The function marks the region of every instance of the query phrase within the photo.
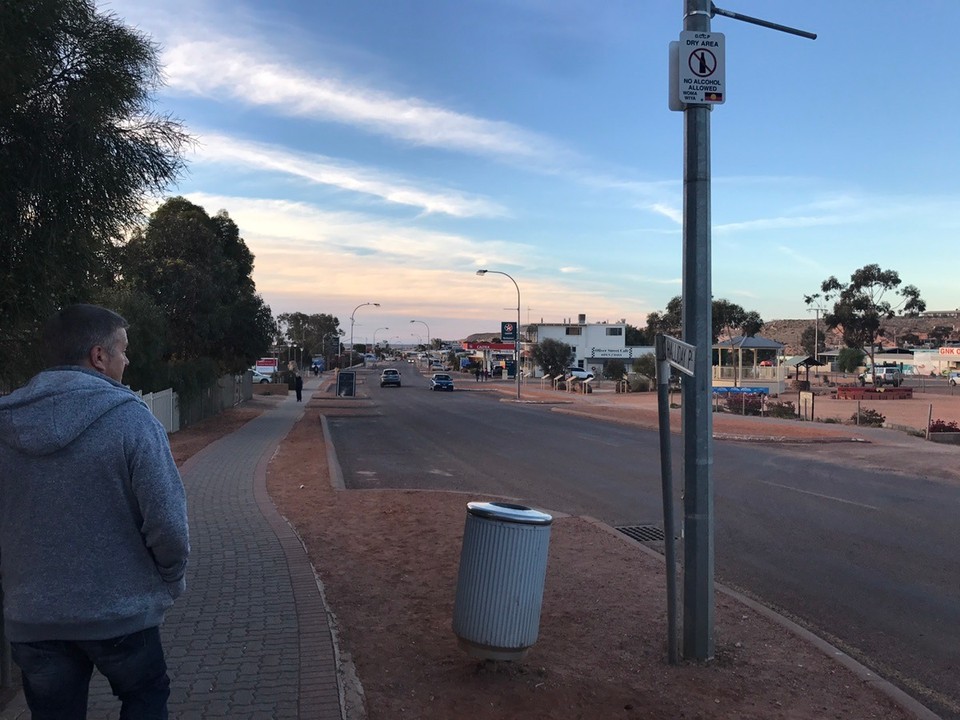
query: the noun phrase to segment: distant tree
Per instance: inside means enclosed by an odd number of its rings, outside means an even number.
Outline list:
[[[818,333],[817,328],[813,325],[809,325],[803,330],[800,340],[801,347],[808,356],[816,356],[825,350],[825,340],[822,333]]]
[[[764,323],[757,311],[747,311],[741,306],[724,299],[715,299],[712,303],[711,325],[712,329],[712,342],[716,343],[721,336],[725,335],[729,340],[735,331],[749,337],[755,336],[762,328]],[[652,339],[658,333],[680,338],[682,331],[682,296],[675,296],[668,303],[664,313],[648,313],[646,331],[648,338]]]
[[[900,336],[901,342],[905,345],[911,346],[915,346],[920,345],[921,341],[920,336],[915,333],[911,332],[907,332]]]
[[[633,372],[640,374],[652,379],[656,378],[657,370],[656,356],[652,353],[648,353],[634,360],[632,367]]]
[[[21,381],[37,370],[34,343],[40,324],[60,306],[79,301],[90,301],[114,280],[113,246],[141,216],[145,194],[159,194],[183,167],[181,148],[189,140],[176,121],[152,112],[152,95],[161,82],[157,49],[145,36],[107,14],[98,14],[95,0],[10,0],[0,3],[0,273],[0,385]]]
[[[811,305],[821,299],[833,306],[823,316],[828,329],[841,328],[846,347],[863,349],[869,357],[871,367],[874,367],[874,344],[881,332],[881,320],[896,317],[899,312],[906,317],[915,317],[926,308],[926,303],[921,299],[919,290],[913,285],[901,286],[901,279],[896,271],[882,270],[878,264],[869,264],[852,273],[849,283],[841,283],[834,275],[821,283],[821,292],[804,297],[805,303]],[[898,299],[895,304],[887,299],[888,295]]]
[[[619,359],[613,359],[604,364],[603,376],[608,379],[619,380],[626,374],[626,370],[625,363]]]
[[[570,345],[548,337],[533,347],[532,356],[535,363],[542,368],[545,374],[551,376],[562,374],[565,368],[569,366],[573,356],[573,350]]]
[[[865,354],[860,348],[855,348],[845,347],[839,351],[837,359],[837,367],[842,372],[854,372],[862,365]]]
[[[667,304],[665,311],[661,313],[655,312],[648,314],[647,319],[646,334],[649,339],[660,333],[677,338],[681,338],[682,328],[682,296],[674,296]]]
[[[171,364],[171,382],[178,392],[203,386],[220,373],[242,373],[268,350],[275,327],[270,310],[256,292],[252,278],[253,258],[229,216],[223,211],[212,218],[199,206],[179,197],[168,200],[153,213],[146,227],[135,232],[125,251],[121,285],[125,290],[148,296],[168,321],[166,360]]]
[[[652,346],[654,343],[653,336],[649,334],[646,329],[636,327],[628,323],[626,326],[625,339],[625,345],[634,347],[639,346]]]
[[[300,312],[280,314],[277,318],[277,325],[279,329],[278,345],[293,345],[303,348],[304,357],[308,359],[314,355],[325,353],[327,348],[332,347],[332,336],[340,337],[339,318],[325,313],[312,314],[308,315]]]
[[[952,334],[952,328],[948,326],[936,326],[928,332],[928,337],[934,341],[938,346],[943,344]]]

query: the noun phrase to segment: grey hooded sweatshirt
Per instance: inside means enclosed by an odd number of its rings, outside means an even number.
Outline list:
[[[110,639],[162,624],[165,611],[185,588],[184,576],[189,550],[185,492],[164,430],[140,398],[124,386],[95,371],[73,366],[42,371],[24,387],[0,399],[0,581],[3,587],[5,633],[12,642]]]

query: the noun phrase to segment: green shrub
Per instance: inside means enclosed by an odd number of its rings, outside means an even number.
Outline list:
[[[728,395],[724,398],[723,405],[728,412],[749,416],[758,416],[763,414],[764,404],[764,396],[757,394],[739,394],[737,395]]]
[[[859,412],[859,418],[857,413],[853,414],[850,419],[853,423],[861,426],[872,427],[883,427],[886,417],[875,410],[867,408],[861,408]]]
[[[793,419],[797,418],[797,413],[796,408],[793,402],[788,401],[778,402],[769,402],[766,407],[766,414],[770,417],[774,418]]]
[[[957,421],[949,421],[949,422],[939,419],[937,419],[930,423],[929,432],[933,433],[942,432],[960,432]]]

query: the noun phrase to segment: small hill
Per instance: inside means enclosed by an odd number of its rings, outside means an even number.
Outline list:
[[[960,339],[960,317],[926,317],[910,318],[898,317],[882,322],[881,328],[884,332],[883,345],[890,346],[900,343],[900,338],[908,334],[917,335],[922,341],[927,339],[931,331],[937,327],[950,328],[950,339]],[[797,355],[803,352],[800,345],[801,335],[807,327],[814,327],[816,321],[812,318],[774,320],[766,322],[759,334],[782,343],[786,346],[783,352],[787,355]],[[825,343],[827,348],[841,347],[843,343],[842,334],[838,331],[826,331],[825,325],[821,316],[819,326],[820,334],[826,333]]]

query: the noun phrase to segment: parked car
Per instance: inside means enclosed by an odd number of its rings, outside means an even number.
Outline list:
[[[443,373],[434,373],[431,378],[430,383],[430,389],[434,391],[441,390],[454,391],[454,383],[452,378],[449,374]]]
[[[956,387],[960,382],[960,371],[951,371],[948,376],[948,382],[950,386]]]
[[[891,385],[898,388],[903,381],[902,373],[895,367],[879,367],[872,370],[867,370],[858,377],[861,386],[874,383],[874,376],[876,379],[875,387],[880,387],[884,385]]]
[[[569,367],[565,369],[565,374],[569,377],[573,377],[582,380],[593,379],[595,375],[591,372],[582,368],[576,367]]]
[[[380,387],[384,387],[388,385],[393,385],[397,387],[401,387],[401,376],[398,370],[391,368],[387,368],[382,371],[380,377]]]
[[[261,384],[273,382],[270,376],[261,373],[257,371],[252,371],[252,382]]]

